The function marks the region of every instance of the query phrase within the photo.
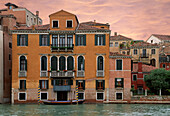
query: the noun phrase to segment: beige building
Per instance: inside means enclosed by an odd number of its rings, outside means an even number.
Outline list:
[[[157,43],[158,44],[169,43],[170,41],[170,35],[162,35],[156,34],[152,34],[146,41],[146,42],[154,44]]]

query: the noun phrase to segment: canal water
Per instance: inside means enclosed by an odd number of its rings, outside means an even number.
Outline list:
[[[72,105],[22,105],[24,104],[18,105],[9,105],[5,104],[5,105],[0,104],[0,116],[11,116],[9,115],[18,116],[58,116],[66,115],[71,116],[101,116],[105,115],[116,116],[170,116],[170,105],[166,105],[148,104],[92,104]]]

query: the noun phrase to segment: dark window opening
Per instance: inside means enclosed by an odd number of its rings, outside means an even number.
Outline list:
[[[59,27],[58,22],[59,21],[53,21],[53,28],[58,28]]]
[[[116,99],[118,100],[122,100],[123,98],[122,93],[116,93]]]
[[[12,48],[12,44],[13,43],[9,42],[9,48]]]
[[[122,70],[122,60],[116,60],[116,70]]]
[[[22,90],[26,89],[26,80],[20,80],[20,84],[19,87],[20,85],[19,89],[24,89]]]
[[[115,88],[119,87],[123,88],[124,86],[124,79],[122,78],[115,78]]]
[[[41,93],[41,100],[47,100],[47,93]]]
[[[12,75],[12,72],[10,68],[9,71],[9,75]]]
[[[78,99],[84,99],[84,93],[78,93]]]
[[[26,100],[26,93],[19,93],[19,100]]]
[[[72,25],[72,21],[70,20],[68,21],[67,22],[67,27],[70,27],[68,28],[74,27]]]
[[[133,81],[137,81],[137,75],[133,75]]]
[[[97,100],[103,100],[104,98],[104,93],[97,93]]]

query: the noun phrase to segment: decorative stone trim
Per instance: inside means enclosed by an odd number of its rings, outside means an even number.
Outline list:
[[[106,53],[96,53],[96,55],[106,55]]]
[[[85,53],[82,53],[78,54],[38,54],[40,55],[44,56],[42,55],[55,56],[68,56],[81,55],[85,55]]]
[[[109,58],[132,58],[132,56],[109,56]]]
[[[130,49],[134,49],[135,48],[139,49],[144,48],[159,48],[159,46],[131,46]]]
[[[26,53],[19,53],[16,55],[29,55]]]

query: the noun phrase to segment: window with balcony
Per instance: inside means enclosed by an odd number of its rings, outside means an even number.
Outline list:
[[[59,26],[59,21],[55,20],[53,21],[52,22],[52,27],[54,28],[58,28]]]
[[[76,80],[76,85],[78,85],[78,89],[81,90],[85,90],[85,80]]]
[[[124,79],[122,78],[115,78],[115,88],[119,87],[120,88],[124,88]]]
[[[65,44],[65,35],[59,35],[59,47],[66,47]]]
[[[27,69],[27,61],[25,56],[21,56],[20,59],[20,71],[26,71]]]
[[[151,54],[155,54],[155,49],[151,49]]]
[[[48,80],[39,80],[40,88],[41,89],[48,89]]]
[[[75,43],[77,43],[74,45],[79,46],[86,46],[86,35],[76,35]]]
[[[57,57],[56,56],[52,56],[51,59],[51,70],[54,71],[52,70],[56,71],[57,69],[57,65],[58,67],[57,62]]]
[[[105,46],[105,35],[95,35],[95,46]]]
[[[137,49],[134,49],[133,52],[134,55],[137,55],[138,53]]]
[[[137,81],[137,75],[135,73],[133,76],[133,81]]]
[[[105,80],[96,80],[96,90],[104,90],[105,88]]]
[[[26,80],[20,80],[19,85],[20,83],[19,88],[19,89],[24,90],[26,89]]]
[[[84,73],[85,65],[85,61],[83,56],[79,56],[78,59],[78,67],[77,76],[80,77],[84,77]]]
[[[119,47],[119,43],[117,42],[115,42],[115,47]]]
[[[73,26],[73,21],[71,20],[67,20],[67,28],[72,28]]]
[[[123,64],[121,59],[117,60],[116,61],[116,70],[122,70],[123,68]]]
[[[50,40],[49,35],[38,35],[40,36],[39,39],[39,45],[42,46],[49,46],[50,42]]]
[[[58,47],[58,35],[52,35],[52,47]]]
[[[59,70],[66,70],[66,60],[64,56],[61,56],[59,59]]]
[[[73,70],[74,68],[74,60],[72,56],[69,56],[67,59],[67,70]]]
[[[47,71],[47,57],[46,56],[42,56],[41,59],[41,71]]]
[[[28,46],[28,35],[17,35],[17,46]]]
[[[67,48],[72,48],[73,46],[73,35],[67,35]]]
[[[103,56],[99,56],[97,59],[97,76],[102,77],[104,76],[104,60]]]

